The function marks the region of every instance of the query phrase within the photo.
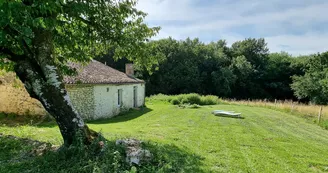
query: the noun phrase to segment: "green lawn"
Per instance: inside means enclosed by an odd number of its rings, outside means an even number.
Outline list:
[[[171,165],[177,172],[323,172],[328,171],[328,132],[302,118],[285,113],[264,108],[232,105],[205,106],[198,109],[180,109],[175,106],[159,102],[148,102],[145,110],[131,112],[121,116],[108,120],[97,121],[88,123],[91,128],[102,133],[107,139],[112,140],[120,138],[136,138],[149,142],[154,151],[167,152],[166,158],[172,161]],[[61,144],[61,137],[57,127],[52,124],[44,124],[40,126],[24,126],[14,127],[0,125],[0,132],[7,135],[14,135],[19,137],[30,138],[55,144]],[[242,113],[244,119],[239,119],[213,116],[210,112],[215,109],[232,110]],[[7,150],[6,154],[0,155],[5,161],[20,153],[15,152],[9,153],[8,142],[0,140],[0,152]],[[23,146],[12,146],[17,148]]]

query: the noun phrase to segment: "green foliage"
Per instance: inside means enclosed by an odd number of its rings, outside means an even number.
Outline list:
[[[173,98],[170,102],[171,104],[176,105],[180,104],[180,102],[177,98]]]
[[[146,101],[155,101],[153,100],[160,101],[169,102],[171,101],[173,97],[163,94],[156,94],[158,95],[153,95],[149,97],[146,97]]]
[[[221,101],[217,96],[211,95],[202,96],[198,94],[194,93],[192,93],[190,94],[169,95],[165,95],[163,94],[153,95],[151,96],[146,98],[148,102],[149,100],[150,102],[155,101],[159,101],[168,102],[174,105],[184,104],[191,105],[213,105],[220,104],[221,102]]]
[[[200,169],[197,168],[199,156],[195,155],[191,155],[173,145],[166,145],[148,142],[145,143],[143,147],[151,151],[153,158],[149,163],[144,163],[141,165],[131,165],[125,161],[125,151],[123,147],[116,145],[114,141],[109,141],[103,138],[95,139],[92,144],[88,146],[82,145],[79,146],[73,145],[68,148],[62,147],[55,151],[49,151],[51,144],[49,143],[42,143],[37,141],[33,141],[29,139],[24,139],[17,137],[0,136],[0,156],[2,163],[2,171],[7,172],[46,172],[60,172],[85,173],[94,172],[92,173],[115,172],[135,173],[138,172],[142,173],[153,172],[172,172],[184,170],[196,171]],[[43,145],[47,146],[44,151],[42,156],[34,156],[31,151]],[[99,148],[99,141],[104,143],[103,148]],[[188,159],[188,163],[183,159]]]
[[[305,74],[302,76],[294,76],[293,78],[293,82],[291,86],[292,88],[295,92],[295,94],[299,99],[308,98],[313,102],[319,104],[328,104],[328,52],[312,56],[309,61],[307,65],[308,69],[305,70]]]
[[[137,77],[144,79],[146,81],[147,95],[152,95],[160,93],[175,95],[183,93],[199,93],[205,95],[215,95],[225,98],[236,98],[240,99],[245,98],[290,99],[295,99],[290,85],[292,81],[290,77],[294,75],[302,75],[307,67],[308,56],[294,57],[284,52],[278,53],[269,53],[264,39],[247,39],[233,43],[232,47],[228,47],[224,39],[206,44],[201,42],[197,39],[175,40],[172,37],[151,42],[156,45],[156,49],[150,50],[151,54],[161,53],[165,58],[160,60],[157,64],[151,67],[151,73],[146,69],[137,67]],[[108,64],[124,70],[124,63],[121,61],[113,64],[113,57],[109,54],[106,58],[112,61],[107,60]]]
[[[214,105],[222,103],[220,99],[216,96],[212,95],[207,95],[205,96],[201,96],[200,106],[201,105]]]
[[[51,35],[48,40],[53,47],[54,51],[51,56],[59,68],[65,72],[69,72],[69,68],[66,65],[67,61],[75,61],[86,62],[95,56],[106,52],[110,49],[114,48],[115,54],[115,58],[124,57],[135,60],[137,64],[150,65],[158,61],[153,58],[148,58],[158,54],[149,54],[149,50],[155,47],[147,44],[149,38],[157,34],[159,27],[150,28],[143,22],[146,14],[140,11],[135,8],[137,2],[133,0],[105,1],[92,0],[86,1],[80,1],[74,0],[70,1],[56,0],[28,0],[20,1],[2,0],[0,4],[0,68],[2,68],[8,59],[16,62],[27,57],[32,57],[34,53],[34,47],[39,47],[45,37],[40,33],[46,33]]]
[[[201,108],[200,105],[196,104],[191,104],[193,105],[188,106],[188,108],[196,109]]]
[[[193,93],[189,94],[182,94],[178,96],[178,100],[180,96],[181,97],[182,97],[181,103],[197,104],[201,104],[200,103],[201,100],[200,95]]]

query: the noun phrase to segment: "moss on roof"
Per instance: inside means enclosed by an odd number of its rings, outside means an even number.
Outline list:
[[[84,65],[77,63],[70,63],[71,67],[76,69],[77,71],[77,75],[73,76],[64,76],[64,82],[67,84],[118,84],[139,83],[144,83],[144,81],[133,77],[126,74],[99,62],[95,60],[92,60],[91,62],[86,65]]]

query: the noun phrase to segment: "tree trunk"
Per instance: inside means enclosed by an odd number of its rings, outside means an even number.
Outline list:
[[[68,146],[82,139],[85,144],[91,142],[92,137],[88,128],[84,123],[78,112],[74,110],[62,80],[63,79],[55,65],[53,56],[53,48],[51,34],[44,32],[37,32],[33,45],[37,45],[31,50],[25,50],[30,52],[29,56],[15,62],[15,71],[17,75],[23,83],[30,96],[40,101],[44,107],[55,119],[58,125],[64,141],[64,145]]]

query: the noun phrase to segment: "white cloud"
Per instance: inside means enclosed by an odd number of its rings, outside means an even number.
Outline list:
[[[199,37],[203,42],[214,41],[221,39],[226,39],[230,44],[235,41],[250,37],[265,37],[272,53],[283,50],[295,54],[314,53],[327,50],[323,43],[327,44],[328,36],[328,32],[321,34],[313,25],[319,23],[328,23],[328,18],[324,15],[328,6],[328,2],[323,0],[312,1],[308,0],[275,0],[267,1],[257,0],[217,1],[208,4],[201,0],[139,0],[137,8],[148,13],[146,21],[150,26],[158,25],[162,27],[160,33],[155,39],[171,36],[177,39],[184,39],[187,37]],[[286,45],[282,47],[278,45]]]
[[[291,54],[296,55],[300,55],[316,53],[326,51],[328,51],[328,33],[323,34],[313,33],[308,33],[299,36],[295,35],[282,35],[270,37],[265,38],[268,43],[271,52],[287,51]],[[285,48],[284,49],[285,45],[289,46]]]

